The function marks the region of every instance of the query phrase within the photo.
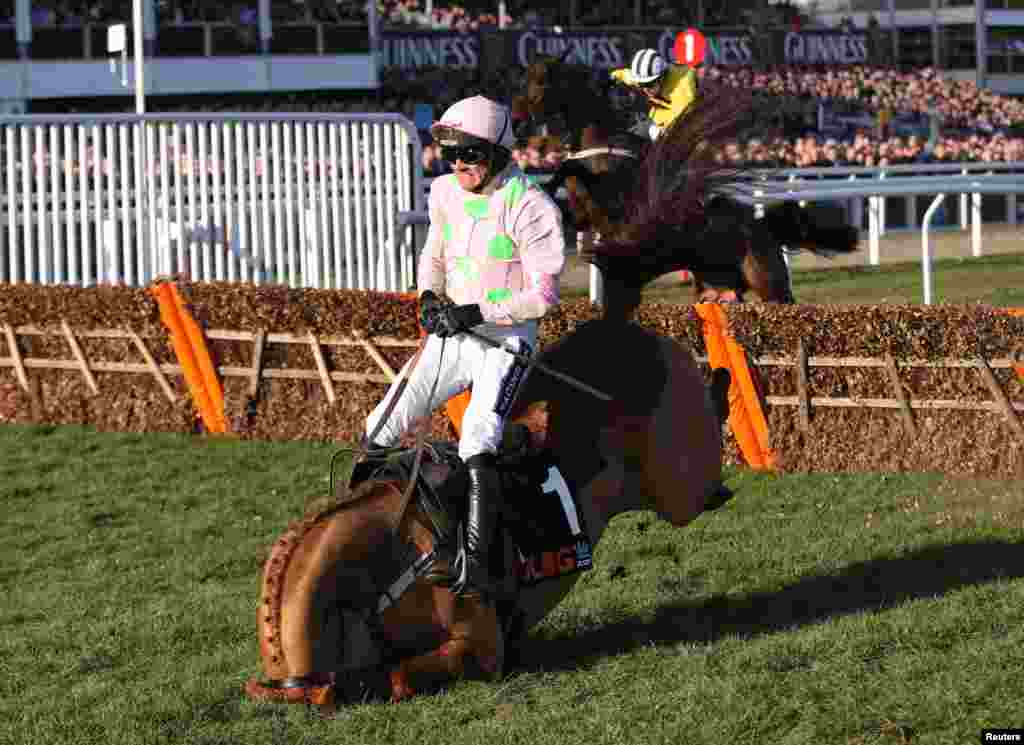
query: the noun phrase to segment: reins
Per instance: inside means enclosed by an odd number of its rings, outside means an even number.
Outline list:
[[[396,389],[367,439],[372,443],[392,414],[396,405],[407,387],[409,376],[419,362],[426,345],[428,337],[424,336],[409,363],[404,368]],[[392,526],[392,535],[397,534],[400,525],[413,495],[422,462],[422,458],[426,443],[426,433],[422,430],[417,436],[415,449],[416,453],[407,486],[402,495],[397,516]],[[370,451],[363,448],[349,448],[341,449],[332,456],[330,467],[330,483],[331,495],[335,495],[335,465],[337,457],[343,453],[359,453],[375,460],[389,460],[410,451],[412,449],[398,447],[375,451]],[[340,502],[336,507],[342,509],[353,507],[364,494],[357,492],[352,498]],[[428,399],[428,410],[432,410],[432,404],[440,376],[439,366]],[[446,340],[442,339],[441,357],[443,357]]]

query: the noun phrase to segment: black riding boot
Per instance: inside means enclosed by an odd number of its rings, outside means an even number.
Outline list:
[[[469,480],[468,507],[465,542],[458,555],[455,566],[457,578],[452,590],[458,597],[482,597],[486,600],[493,600],[494,584],[489,571],[490,550],[496,529],[497,517],[500,511],[502,497],[500,479],[493,454],[484,453],[473,456],[467,460]]]

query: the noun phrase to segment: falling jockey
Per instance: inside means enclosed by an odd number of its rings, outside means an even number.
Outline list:
[[[696,100],[698,93],[696,70],[688,67],[667,63],[655,49],[642,49],[633,56],[630,67],[613,70],[610,77],[615,81],[640,91],[650,103],[649,117],[651,121],[649,133],[652,141]]]
[[[472,386],[472,399],[464,415],[458,452],[467,466],[470,483],[464,544],[456,557],[440,555],[426,576],[436,584],[449,586],[458,596],[493,598],[488,556],[502,502],[496,455],[506,421],[526,374],[526,366],[506,351],[481,343],[476,334],[495,340],[519,354],[531,355],[537,344],[538,321],[559,303],[559,276],[564,266],[564,241],[560,210],[544,191],[530,182],[511,159],[513,135],[509,109],[481,95],[454,103],[430,129],[453,173],[434,179],[429,196],[429,232],[417,266],[421,325],[429,334],[418,362],[407,372],[408,382],[385,419],[385,415],[399,387],[395,384],[366,420],[368,449],[394,446],[413,423],[452,397]]]

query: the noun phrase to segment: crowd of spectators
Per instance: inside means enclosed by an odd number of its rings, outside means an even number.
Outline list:
[[[876,68],[860,67],[825,70],[791,67],[757,72],[748,68],[709,68],[703,76],[729,85],[749,87],[763,91],[768,99],[805,98],[840,107],[849,113],[868,112],[875,118],[882,109],[899,114],[918,114],[920,131],[916,134],[884,132],[882,127],[861,127],[847,137],[826,135],[809,126],[801,133],[771,137],[759,136],[732,143],[722,154],[724,163],[773,167],[802,167],[840,165],[875,166],[939,161],[948,162],[1024,161],[1024,102],[1001,96],[967,82],[945,80],[929,69],[906,73]],[[507,71],[505,80],[473,81],[447,75],[437,93],[435,111],[440,111],[450,102],[475,90],[519,90],[522,84],[517,71]],[[522,167],[547,168],[558,164],[563,154],[523,147],[513,154]],[[429,142],[424,154],[424,170],[435,175],[444,168]],[[414,93],[415,100],[432,102],[429,86]],[[401,110],[402,98],[392,98],[385,103],[395,110]],[[937,126],[930,126],[929,117],[937,117]]]
[[[712,67],[705,70],[702,77],[732,86],[758,91],[770,96],[793,96],[851,103],[864,110],[927,113],[934,103],[946,126],[992,131],[1024,123],[1024,102],[1002,96],[976,86],[974,82],[947,80],[930,67],[908,73],[889,68],[853,66],[825,70],[810,68],[789,67],[758,71],[751,68]]]
[[[870,111],[879,91],[898,111],[927,112],[929,103],[953,116],[943,118],[937,136],[930,136],[927,118],[922,115],[918,133],[880,133],[878,128],[862,126],[846,136],[816,132],[812,122],[798,131],[769,136],[762,133],[734,143],[723,150],[722,159],[729,164],[774,167],[801,167],[839,165],[873,166],[933,161],[954,162],[1024,161],[1024,113],[1021,102],[978,89],[972,84],[942,80],[930,70],[908,73],[862,68],[819,71],[794,68],[757,72],[752,70],[710,68],[704,76],[732,85],[763,85],[771,102],[787,95],[838,103],[852,111]],[[414,121],[417,106],[427,105],[436,117],[455,100],[482,91],[506,101],[522,89],[522,70],[508,69],[484,79],[473,71],[422,70],[418,76],[395,72],[385,80],[384,96],[338,100],[324,94],[266,98],[257,105],[242,108],[281,111],[344,112],[385,111],[401,113]],[[513,152],[518,164],[530,168],[551,168],[561,162],[564,154],[523,147]],[[424,172],[434,176],[445,169],[424,130]],[[222,102],[221,110],[240,110],[236,103]]]
[[[1010,137],[1000,134],[991,136],[943,137],[931,143],[921,136],[879,138],[870,136],[867,132],[860,132],[849,142],[817,136],[806,136],[791,140],[777,139],[753,139],[728,145],[721,154],[722,162],[730,165],[745,166],[780,167],[879,166],[934,162],[979,162],[1024,161],[1024,138]]]
[[[505,17],[499,20],[497,0],[434,0],[428,13],[427,0],[376,0],[379,15],[385,26],[468,31],[500,27],[513,28],[564,26],[692,25],[698,21],[689,8],[671,0],[646,0],[640,5],[638,18],[636,3],[623,3],[618,0],[595,0],[577,4],[575,16],[569,3],[546,3],[529,0],[507,0]],[[130,20],[131,0],[33,0],[32,23],[38,26],[67,26]],[[214,3],[195,0],[155,0],[157,16],[162,25],[210,22],[256,22],[256,0],[220,0]],[[367,20],[367,0],[288,0],[270,3],[274,21],[304,23],[363,23]],[[704,0],[703,25],[720,27],[740,25],[748,14],[725,0]],[[10,22],[14,15],[14,0],[3,0],[0,4],[0,23]]]
[[[574,23],[579,26],[633,25],[637,23],[634,5],[610,0],[599,0],[579,5],[579,15],[571,18],[568,4],[552,4],[509,1],[506,5],[518,7],[519,13],[506,12],[504,18],[498,19],[497,0],[465,0],[458,2],[442,0],[433,3],[428,11],[426,0],[376,0],[381,21],[387,26],[466,31],[503,27],[510,28],[538,27]],[[131,0],[32,0],[32,21],[34,26],[77,26],[87,23],[101,23],[131,19]],[[156,12],[161,25],[212,22],[233,22],[256,23],[256,0],[222,0],[218,2],[202,2],[198,0],[156,0]],[[364,0],[291,0],[270,3],[274,21],[305,23],[342,23],[366,21],[368,3]],[[641,12],[641,24],[681,25],[694,22],[687,11],[669,0],[646,0]],[[709,2],[705,15],[706,24],[721,25],[735,20],[726,13],[725,5]],[[0,22],[10,22],[14,15],[14,0],[4,0],[0,5]]]

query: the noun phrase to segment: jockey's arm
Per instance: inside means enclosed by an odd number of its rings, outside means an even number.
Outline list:
[[[659,126],[663,128],[668,126],[691,106],[697,97],[697,79],[696,72],[690,68],[673,65],[666,72],[662,84],[659,89],[660,96],[651,99],[651,118]]]
[[[445,218],[433,188],[428,199],[429,221],[428,233],[417,264],[417,284],[418,296],[429,289],[439,296],[444,296],[446,288],[446,269],[444,231]]]
[[[638,88],[639,86],[638,82],[633,79],[630,69],[627,67],[613,70],[610,74],[612,80],[618,83],[629,87]]]
[[[559,277],[564,265],[565,244],[561,214],[556,204],[542,190],[532,190],[528,197],[524,199],[511,221],[512,237],[519,249],[523,282],[522,290],[515,292],[496,302],[487,301],[480,304],[485,321],[503,324],[514,324],[541,318],[559,303]]]

